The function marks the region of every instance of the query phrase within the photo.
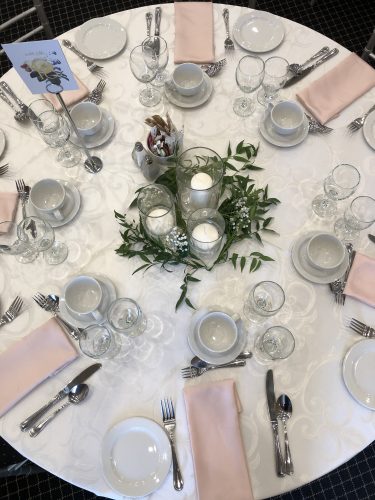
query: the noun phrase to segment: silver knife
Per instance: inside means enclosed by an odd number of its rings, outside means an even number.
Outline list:
[[[371,234],[368,234],[368,237],[371,242],[375,243],[375,236]]]
[[[161,12],[161,7],[156,7],[155,12],[155,25],[154,36],[155,36],[159,37],[160,35]],[[154,44],[156,54],[159,55],[160,49],[160,43],[159,39],[155,39],[155,46]]]
[[[319,59],[312,65],[301,71],[301,73],[292,77],[288,79],[284,85],[284,89],[298,82],[302,79],[304,78],[312,71],[317,67],[322,64],[329,59],[333,57],[339,53],[339,49],[336,48],[331,50],[326,54],[324,55]]]
[[[150,37],[151,33],[151,31],[152,17],[153,17],[151,12],[147,12],[145,16],[146,18],[146,31],[147,37]]]
[[[268,369],[266,376],[266,391],[268,406],[269,414],[273,432],[274,446],[276,469],[277,475],[280,477],[284,477],[283,466],[284,461],[283,461],[278,432],[278,424],[276,408],[276,401],[274,389],[273,371]]]
[[[34,425],[40,418],[44,413],[48,411],[51,407],[59,401],[66,397],[72,388],[76,385],[83,382],[98,370],[102,366],[100,363],[96,363],[91,365],[84,370],[78,375],[75,377],[62,389],[46,404],[41,408],[24,420],[20,425],[21,430],[24,432]]]
[[[38,120],[38,118],[34,112],[15,94],[8,84],[4,81],[3,80],[0,84],[3,90],[8,93],[9,96],[12,97],[17,104],[21,110],[29,119],[30,115],[34,121]]]

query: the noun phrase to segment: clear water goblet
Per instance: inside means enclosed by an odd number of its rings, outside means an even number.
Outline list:
[[[291,355],[295,347],[295,340],[293,334],[286,328],[282,326],[272,326],[256,338],[254,346],[254,351],[256,358],[267,361],[270,360],[276,360],[285,359]]]
[[[375,199],[369,196],[359,196],[354,198],[350,204],[346,209],[343,216],[336,221],[334,226],[334,230],[337,237],[344,241],[352,241],[358,238],[361,230],[369,228],[375,221]]]
[[[152,83],[153,86],[159,87],[163,86],[165,82],[168,78],[168,74],[165,70],[168,63],[169,57],[168,47],[167,43],[164,38],[157,36],[150,36],[145,39],[142,44],[142,47],[146,63],[146,64],[152,68],[156,67],[156,75]]]
[[[147,324],[147,320],[140,307],[134,300],[127,298],[120,298],[112,302],[107,312],[107,317],[110,327],[115,331],[129,337],[135,337],[141,334],[145,331]]]
[[[245,56],[240,59],[237,66],[235,75],[237,84],[244,94],[243,96],[236,98],[233,104],[233,109],[236,114],[243,117],[251,115],[253,113],[255,106],[253,99],[244,95],[249,94],[259,88],[263,80],[265,64],[261,58],[257,56]]]
[[[333,216],[337,210],[337,205],[336,200],[342,200],[347,198],[353,194],[359,185],[360,179],[360,173],[355,167],[349,164],[338,164],[324,180],[324,195],[318,195],[312,202],[312,209],[319,217],[324,218]]]
[[[94,359],[110,359],[116,356],[121,351],[121,340],[118,334],[110,330],[103,325],[94,324],[85,328],[79,337],[79,342],[80,350],[87,356]]]
[[[142,83],[146,83],[146,87],[142,89],[139,94],[139,100],[141,104],[148,107],[155,106],[161,101],[162,95],[158,90],[149,84],[155,79],[158,70],[158,66],[156,62],[150,63],[150,59],[145,56],[142,45],[138,45],[132,50],[129,58],[131,71],[136,79]],[[149,63],[149,66],[146,62],[146,59]]]
[[[289,64],[287,60],[281,57],[275,57],[271,57],[265,61],[264,76],[262,83],[262,89],[259,90],[257,96],[259,103],[265,106],[276,101],[279,91],[284,85],[287,79]]]
[[[285,293],[280,285],[272,281],[262,281],[255,285],[250,292],[246,300],[245,300],[243,312],[246,319],[253,323],[260,323],[264,321],[269,317],[275,315],[283,307],[285,300]]]
[[[0,253],[7,255],[12,255],[16,256],[17,261],[21,263],[29,263],[36,259],[39,253],[31,247],[27,238],[18,235],[18,225],[12,221],[2,221],[0,224]]]

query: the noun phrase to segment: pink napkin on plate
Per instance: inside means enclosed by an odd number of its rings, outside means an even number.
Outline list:
[[[343,294],[353,297],[367,304],[372,307],[375,307],[375,259],[359,253],[357,252],[354,259]]]
[[[29,334],[14,343],[5,351],[0,354],[0,378],[1,382],[0,399],[0,417],[40,383],[50,376],[54,374],[78,357],[77,351],[55,320],[52,318]]]
[[[81,101],[88,96],[89,90],[85,84],[75,75],[74,75],[77,83],[79,87],[77,90],[72,90],[62,91],[61,95],[67,107],[71,106]],[[57,111],[61,111],[61,106],[56,96],[50,93],[45,93],[47,94],[43,94],[43,97],[49,100],[53,105]]]
[[[215,57],[214,48],[213,8],[211,2],[174,2],[175,18],[175,45],[174,62],[177,64],[185,62],[190,62],[199,64],[204,63],[213,62]]]
[[[9,221],[13,221],[15,217],[19,198],[18,193],[0,193],[0,222]]]
[[[296,94],[298,99],[305,107],[319,122],[323,124],[340,113],[345,108],[363,94],[375,86],[375,70],[354,53],[351,54],[320,78],[312,83],[307,87]]]
[[[184,396],[191,442],[196,480],[199,500],[252,500],[253,496],[247,466],[247,462],[241,434],[239,415],[242,409],[234,381],[229,380],[207,383],[184,388]]]

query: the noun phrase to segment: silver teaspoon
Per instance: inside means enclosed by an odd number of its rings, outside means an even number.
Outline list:
[[[196,356],[191,359],[190,365],[197,368],[205,368],[211,366],[216,366],[201,359],[197,356]],[[252,352],[248,351],[243,351],[243,352],[239,354],[237,358],[236,359],[232,361],[250,359],[252,356]]]
[[[284,436],[285,455],[284,468],[284,472],[289,475],[292,475],[294,472],[294,468],[291,456],[288,437],[286,422],[292,415],[292,403],[290,399],[286,394],[281,394],[277,401],[277,404],[279,408],[279,416],[283,422]]]

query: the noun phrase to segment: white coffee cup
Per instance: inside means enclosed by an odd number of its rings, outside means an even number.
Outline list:
[[[343,244],[334,234],[323,232],[315,235],[308,242],[306,249],[308,262],[317,269],[330,271],[335,269],[341,265],[345,259],[346,251],[345,247]]]
[[[34,208],[42,215],[46,215],[51,216],[57,220],[63,220],[64,216],[62,210],[65,200],[66,195],[64,187],[61,183],[54,179],[43,179],[34,184],[30,191],[30,200]]]
[[[197,332],[200,343],[204,347],[210,352],[219,354],[227,351],[233,347],[238,338],[238,330],[234,319],[229,315],[221,311],[211,311],[202,318],[197,326]]]
[[[65,304],[69,312],[78,318],[84,320],[94,319],[96,321],[100,321],[103,319],[103,315],[100,310],[103,297],[103,290],[99,281],[93,277],[84,275],[75,277],[68,282],[64,290],[64,296]]]
[[[96,133],[101,129],[102,125],[102,112],[99,106],[91,102],[82,102],[77,104],[71,109],[70,113],[77,128],[81,135],[88,136],[94,135]]]
[[[175,87],[178,93],[185,96],[191,96],[195,95],[199,92],[202,87],[204,83],[204,74],[201,68],[197,65],[193,63],[183,63],[176,67],[172,75],[172,80]]]
[[[304,112],[302,107],[295,101],[287,101],[282,101],[276,104],[275,105],[271,104],[271,109],[270,116],[273,127],[276,132],[281,135],[290,135],[297,131],[298,128],[302,125],[304,118]]]

